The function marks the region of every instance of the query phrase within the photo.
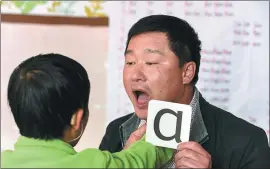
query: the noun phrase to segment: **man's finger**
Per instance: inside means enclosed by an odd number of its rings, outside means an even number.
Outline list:
[[[206,157],[200,154],[195,152],[195,151],[189,149],[186,149],[179,151],[175,156],[176,161],[178,158],[178,160],[184,157],[187,158],[192,159],[198,162],[200,162],[207,161]]]
[[[182,157],[184,158],[182,158],[175,162],[177,168],[206,168],[206,167],[198,162],[188,158]]]
[[[192,150],[188,149],[186,149],[179,151],[175,156],[175,162],[179,162],[177,161],[185,159],[190,159],[197,163],[202,164],[204,166],[208,166],[209,162],[210,159],[206,156],[204,156]]]
[[[209,156],[209,154],[199,143],[191,141],[187,141],[189,142],[183,142],[178,145],[177,150],[180,151],[185,149],[189,149],[194,151],[200,154],[205,156]]]

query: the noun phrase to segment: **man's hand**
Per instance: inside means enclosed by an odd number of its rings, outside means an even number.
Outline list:
[[[144,124],[141,126],[131,134],[125,145],[124,149],[127,149],[130,145],[139,140],[143,137],[146,131],[146,124]]]
[[[212,166],[211,155],[205,150],[203,148],[199,143],[190,141],[191,142],[183,142],[179,144],[177,149],[178,151],[175,156],[175,160],[176,168],[211,168]]]

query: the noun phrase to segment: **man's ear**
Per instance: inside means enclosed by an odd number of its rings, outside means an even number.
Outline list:
[[[190,84],[192,81],[195,75],[196,69],[196,63],[194,62],[187,62],[189,63],[185,63],[183,67],[182,80],[183,78],[183,84]]]
[[[71,119],[71,122],[70,123],[73,129],[74,128],[75,130],[79,130],[81,126],[81,122],[83,118],[83,113],[84,113],[83,109],[78,109],[73,115]]]

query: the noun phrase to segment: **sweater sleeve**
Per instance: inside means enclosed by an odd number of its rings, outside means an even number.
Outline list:
[[[106,157],[107,164],[106,168],[116,168],[114,167],[121,168],[158,168],[160,167],[170,160],[173,154],[173,153],[172,149],[154,146],[150,143],[146,142],[144,137],[143,139],[137,142],[132,145],[127,149],[120,152],[114,153],[112,154],[108,152],[103,152]]]

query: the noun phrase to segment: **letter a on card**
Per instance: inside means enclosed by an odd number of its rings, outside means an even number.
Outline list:
[[[189,141],[190,130],[191,122],[192,109],[190,105],[181,104],[169,102],[154,100],[149,101],[148,110],[147,124],[146,137],[146,141],[151,143],[157,146],[166,147],[174,149],[177,149],[177,145],[181,142]]]

